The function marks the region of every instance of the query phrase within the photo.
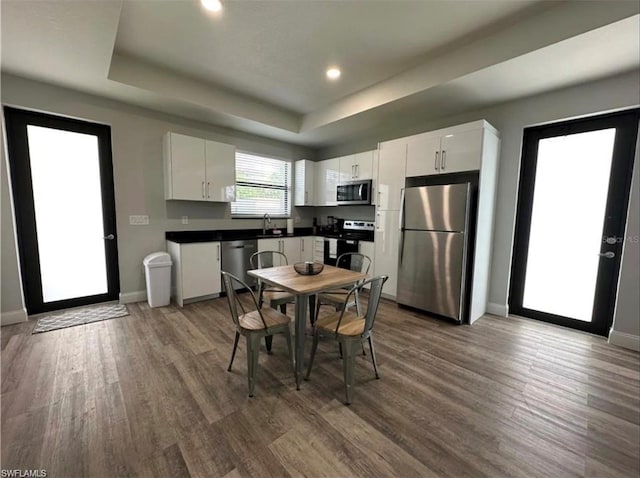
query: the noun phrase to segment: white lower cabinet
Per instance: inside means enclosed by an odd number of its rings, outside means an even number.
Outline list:
[[[300,254],[300,262],[310,261],[314,261],[314,237],[308,236],[304,237],[296,238],[299,239],[301,249]]]
[[[399,225],[399,216],[400,212],[397,210],[377,210],[376,215],[375,246],[375,251],[373,259],[375,266],[375,275],[387,275],[389,278],[385,284],[383,290],[383,294],[395,298],[397,286],[397,277],[399,245],[400,234]]]
[[[316,262],[324,263],[324,254],[325,242],[324,237],[320,237],[314,236],[313,239],[313,260]]]
[[[187,300],[198,298],[205,299],[221,294],[221,259],[220,242],[187,243],[183,244],[167,241],[167,249],[173,260],[172,275],[172,297],[181,308]]]
[[[288,264],[292,265],[305,260],[312,260],[312,237],[287,237],[283,238],[278,238],[258,239],[258,251],[277,251],[285,254],[287,258]],[[285,265],[279,263],[275,265]]]

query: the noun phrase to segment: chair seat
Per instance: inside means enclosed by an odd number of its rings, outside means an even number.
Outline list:
[[[338,330],[338,334],[346,336],[359,336],[364,332],[365,322],[365,316],[358,316],[355,312],[349,311],[344,314],[342,321]],[[316,320],[316,326],[323,331],[331,333],[335,333],[336,326],[340,318],[340,312],[321,317]]]
[[[341,289],[333,290],[319,294],[318,297],[319,302],[324,303],[339,304],[343,304],[345,300],[349,290]]]
[[[269,328],[289,324],[291,320],[289,316],[283,314],[275,309],[263,308],[261,311],[268,329]],[[261,330],[265,328],[258,311],[254,310],[239,317],[239,323],[242,328],[246,330]]]
[[[264,301],[270,304],[279,304],[291,302],[295,302],[295,297],[291,294],[287,292],[279,290],[264,289],[262,297]]]

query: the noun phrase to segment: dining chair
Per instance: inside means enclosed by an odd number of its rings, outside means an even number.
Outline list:
[[[227,371],[231,371],[239,340],[240,335],[246,336],[249,398],[254,396],[255,380],[258,363],[258,358],[261,338],[283,333],[286,337],[290,364],[295,376],[293,357],[291,332],[290,327],[291,318],[275,309],[261,309],[253,292],[248,285],[232,274],[222,271],[223,282],[232,318],[236,329],[233,350]],[[247,289],[250,294],[254,308],[248,311],[239,299],[236,289],[237,284]]]
[[[346,404],[349,405],[352,401],[352,396],[356,349],[357,345],[368,341],[371,357],[376,379],[380,379],[378,371],[373,340],[373,328],[381,296],[383,286],[389,276],[381,275],[368,280],[353,287],[345,296],[344,305],[339,312],[316,319],[313,331],[313,343],[308,367],[305,379],[308,381],[317,349],[320,335],[333,335],[340,345],[343,351],[343,365],[346,399]],[[361,292],[366,285],[370,285],[369,298],[366,312],[363,316],[357,312],[349,311],[346,305],[352,299],[356,292]]]
[[[345,298],[350,291],[351,287],[336,289],[318,294],[316,301],[316,307],[314,316],[312,319],[312,324],[314,319],[318,317],[321,305],[328,305],[334,307],[337,312],[344,308],[349,308],[355,306],[358,316],[361,313],[359,295],[359,293],[356,289],[351,302],[345,302]],[[353,252],[341,254],[337,259],[336,266],[342,268],[351,270],[357,272],[368,274],[372,262],[370,258],[364,254]]]
[[[295,296],[285,291],[275,288],[267,286],[264,282],[257,280],[258,294],[258,304],[261,309],[265,301],[272,309],[280,308],[281,313],[286,314],[286,305],[295,302]],[[250,258],[250,262],[253,269],[259,269],[284,265],[288,265],[288,261],[286,255],[278,251],[262,251],[251,254]],[[271,337],[265,337],[265,342],[268,354],[271,352]]]

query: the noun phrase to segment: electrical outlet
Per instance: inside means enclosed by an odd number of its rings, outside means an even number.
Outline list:
[[[149,216],[147,215],[130,215],[129,218],[129,224],[132,225],[148,225],[149,223]]]
[[[183,225],[187,225],[189,221],[188,220],[188,216],[184,215],[186,216],[182,216],[182,223]]]

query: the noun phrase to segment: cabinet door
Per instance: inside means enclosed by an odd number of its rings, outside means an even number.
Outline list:
[[[295,162],[295,169],[294,206],[312,206],[316,204],[314,192],[315,188],[315,163],[308,160],[300,160]]]
[[[405,140],[396,140],[387,142],[380,143],[379,156],[377,197],[376,204],[379,209],[388,210],[399,210],[400,206],[402,189],[404,188],[405,176],[406,144]]]
[[[300,254],[300,261],[314,261],[314,237],[302,237],[297,239],[301,240],[300,241],[300,245],[301,249]]]
[[[301,242],[301,238],[295,237],[288,238],[282,238],[282,247],[283,251],[287,258],[288,264],[292,265],[301,261],[301,251],[302,247]]]
[[[479,170],[482,153],[482,143],[483,129],[477,129],[453,134],[449,134],[442,137],[441,145],[442,147],[440,173],[450,173],[464,171]]]
[[[354,180],[356,177],[355,172],[354,155],[350,155],[337,158],[339,165],[339,182],[342,183]]]
[[[164,158],[168,163],[164,173],[169,175],[168,188],[170,193],[165,195],[167,199],[191,200],[201,201],[206,199],[205,185],[205,140],[174,133],[168,133],[167,142],[165,153],[168,157]]]
[[[406,175],[408,177],[430,175],[439,173],[441,159],[440,156],[440,136],[428,133],[411,137],[408,141],[407,148]]]
[[[235,189],[236,185],[235,170],[235,146],[206,140],[205,143],[205,155],[206,189],[207,201],[218,202],[230,202],[235,201]]]
[[[383,293],[394,297],[396,296],[398,257],[400,233],[399,226],[399,211],[377,211],[376,216],[375,245],[375,252],[374,256],[375,270],[375,275],[386,275],[390,277],[384,285]]]
[[[182,290],[184,299],[193,298],[208,295],[220,293],[221,289],[220,258],[220,242],[206,242],[204,243],[182,244],[180,248],[182,275]]]
[[[313,260],[316,262],[324,263],[324,253],[325,241],[323,237],[313,236]]]
[[[258,251],[276,251],[281,252],[286,254],[282,238],[271,238],[267,239],[258,239]],[[285,265],[284,261],[276,261],[275,266]],[[289,260],[290,263],[290,259],[287,257]]]
[[[360,180],[369,179],[373,179],[374,173],[374,151],[365,151],[367,152],[356,153],[354,160],[354,167],[355,175],[356,179]]]
[[[317,205],[322,206],[333,206],[337,205],[337,201],[336,188],[339,181],[340,169],[339,158],[334,158],[317,163],[316,191],[318,201]]]

